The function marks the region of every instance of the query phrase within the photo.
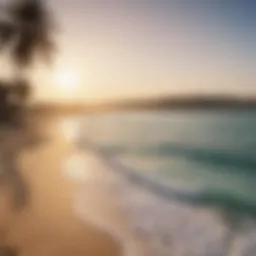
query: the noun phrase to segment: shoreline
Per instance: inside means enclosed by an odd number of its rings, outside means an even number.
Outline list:
[[[110,235],[116,241],[120,244],[123,249],[120,256],[145,256],[150,254],[149,247],[146,241],[138,237],[134,231],[131,218],[125,208],[123,207],[121,199],[118,194],[118,177],[110,171],[107,167],[102,164],[100,160],[93,152],[87,151],[79,151],[71,158],[65,173],[65,177],[77,184],[78,188],[76,195],[75,211],[79,219],[86,222],[95,227],[97,227]]]

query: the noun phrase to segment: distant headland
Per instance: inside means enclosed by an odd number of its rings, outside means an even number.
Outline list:
[[[176,110],[218,110],[225,109],[229,110],[250,109],[256,109],[256,98],[245,98],[220,96],[216,97],[208,97],[197,96],[193,97],[162,97],[147,99],[131,99],[115,101],[104,102],[98,103],[75,103],[77,102],[69,103],[45,103],[35,104],[31,106],[31,110],[36,111],[51,112],[55,113],[72,114],[101,112],[124,111],[128,111],[157,110],[161,111]]]

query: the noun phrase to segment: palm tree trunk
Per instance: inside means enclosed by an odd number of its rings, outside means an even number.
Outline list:
[[[15,124],[20,125],[23,123],[25,117],[25,113],[27,102],[27,96],[25,92],[24,94],[24,86],[26,86],[26,77],[24,73],[24,67],[21,65],[17,64],[16,66],[14,75],[13,92],[15,100],[13,105],[12,106],[12,114],[13,120]]]

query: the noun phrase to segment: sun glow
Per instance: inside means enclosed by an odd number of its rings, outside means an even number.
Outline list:
[[[61,69],[56,72],[56,80],[58,88],[62,91],[72,92],[76,90],[78,88],[79,84],[79,76],[74,70],[70,69]]]

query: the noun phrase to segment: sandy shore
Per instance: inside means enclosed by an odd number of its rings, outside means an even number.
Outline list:
[[[74,215],[74,198],[76,190],[76,185],[63,176],[63,166],[65,161],[73,150],[69,143],[61,138],[52,126],[43,126],[41,122],[38,127],[33,129],[27,134],[12,132],[1,132],[1,152],[10,147],[19,148],[18,160],[19,166],[19,171],[23,176],[28,188],[30,196],[27,203],[21,211],[14,210],[12,206],[13,202],[12,188],[10,184],[2,184],[0,188],[0,241],[3,246],[7,245],[13,248],[17,249],[17,255],[24,256],[69,256],[73,255],[100,256],[116,256],[121,254],[120,245],[111,238],[111,236],[90,224],[80,220]],[[24,141],[31,137],[31,131],[35,132],[39,129],[40,132],[45,131],[49,139],[40,144],[32,147],[24,147]]]

